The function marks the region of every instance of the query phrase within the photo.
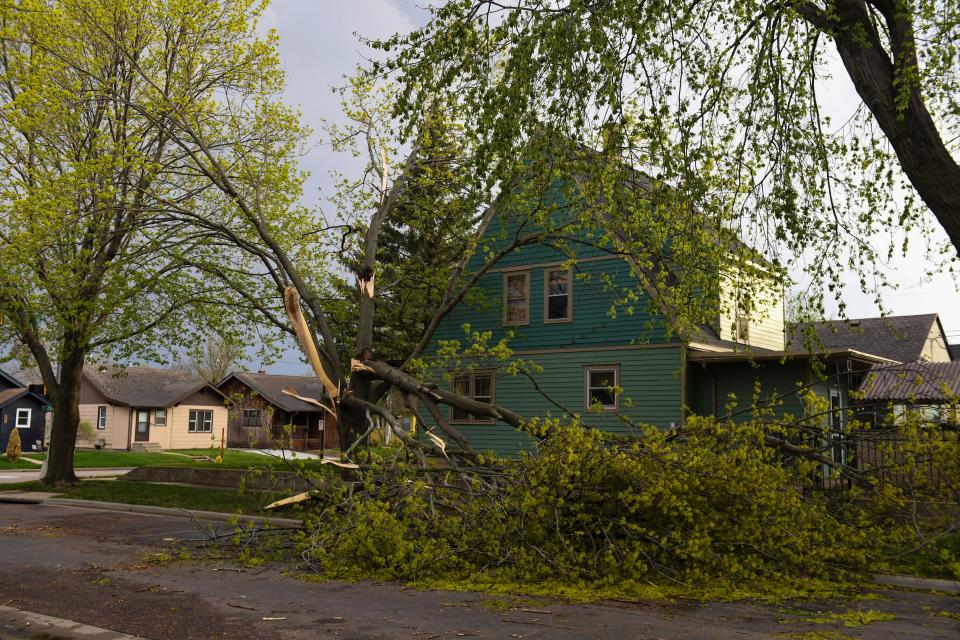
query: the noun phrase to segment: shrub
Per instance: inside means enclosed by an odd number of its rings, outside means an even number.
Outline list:
[[[87,421],[80,421],[78,425],[78,434],[82,440],[93,441],[96,437],[96,433],[91,423]]]
[[[9,435],[8,442],[5,454],[8,460],[14,462],[20,459],[22,455],[21,441],[18,428],[14,427]]]

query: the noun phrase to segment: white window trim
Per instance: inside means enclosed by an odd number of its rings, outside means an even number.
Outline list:
[[[15,416],[15,426],[20,429],[30,429],[32,420],[32,409],[28,408],[17,408]],[[26,414],[26,425],[20,425],[20,417],[22,414]]]
[[[107,407],[103,405],[97,407],[97,430],[106,430],[107,414]]]
[[[190,409],[188,415],[188,433],[212,433],[213,417],[213,410],[201,409]],[[202,414],[209,414],[210,417],[209,422],[202,417]]]
[[[164,407],[163,409],[155,409],[153,412],[153,426],[160,427],[167,427],[168,411]],[[163,412],[163,422],[159,421],[157,413],[161,411]]]
[[[591,401],[591,393],[590,376],[592,372],[613,371],[614,375],[614,387],[619,390],[614,392],[614,405],[602,405],[603,412],[614,412],[619,411],[620,405],[620,394],[619,389],[621,385],[620,376],[620,364],[596,364],[596,365],[584,365],[584,401],[586,410],[595,410],[595,406]]]

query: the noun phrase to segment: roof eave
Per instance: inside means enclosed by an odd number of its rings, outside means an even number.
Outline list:
[[[766,360],[795,359],[809,359],[815,357],[832,357],[845,356],[860,359],[870,363],[885,364],[896,364],[898,361],[851,349],[839,349],[816,352],[800,352],[778,351],[770,353],[756,353],[748,351],[738,352],[730,351],[724,352],[703,350],[699,352],[695,351],[688,352],[688,359],[694,361],[703,361],[722,362]],[[696,348],[692,343],[690,349],[699,349],[699,344]]]

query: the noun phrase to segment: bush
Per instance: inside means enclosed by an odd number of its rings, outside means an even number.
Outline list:
[[[6,450],[6,458],[12,462],[15,462],[21,458],[22,454],[21,441],[18,428],[14,427],[11,431],[8,440],[8,444]]]
[[[93,441],[96,437],[96,433],[91,423],[87,421],[80,421],[78,425],[78,434],[82,440]]]
[[[764,445],[762,426],[755,423],[739,425],[692,417],[681,434],[649,429],[638,439],[620,439],[573,424],[535,423],[527,428],[542,438],[538,453],[513,462],[494,461],[470,473],[442,470],[425,471],[393,461],[375,462],[359,483],[345,486],[307,517],[306,533],[299,534],[299,547],[315,568],[328,577],[539,584],[552,582],[628,592],[651,582],[701,588],[719,585],[781,585],[809,578],[840,580],[860,576],[880,568],[874,552],[887,537],[885,515],[900,495],[895,493],[865,507],[852,491],[839,500],[808,490],[814,462],[782,462],[776,450]]]

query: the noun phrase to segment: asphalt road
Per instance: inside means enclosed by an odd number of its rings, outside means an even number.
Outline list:
[[[0,470],[0,484],[9,484],[33,481],[40,479],[40,467],[38,466],[36,470]],[[132,468],[84,468],[75,470],[76,475],[81,478],[104,477],[109,477],[122,475],[130,471]]]
[[[394,584],[319,582],[299,580],[282,573],[286,565],[248,569],[217,561],[167,562],[155,553],[165,548],[197,548],[211,531],[187,518],[119,513],[57,506],[0,504],[0,604],[152,639],[249,638],[431,639],[476,638],[683,640],[687,639],[734,640],[811,637],[889,640],[956,640],[960,635],[960,597],[903,590],[878,590],[880,599],[821,602],[791,602],[775,606],[753,603],[603,603],[592,605],[569,605],[541,600],[496,598],[479,594],[412,590]],[[817,624],[810,619],[857,609],[876,609],[892,614],[895,619],[847,629],[839,623]],[[208,525],[226,533],[226,524]]]

